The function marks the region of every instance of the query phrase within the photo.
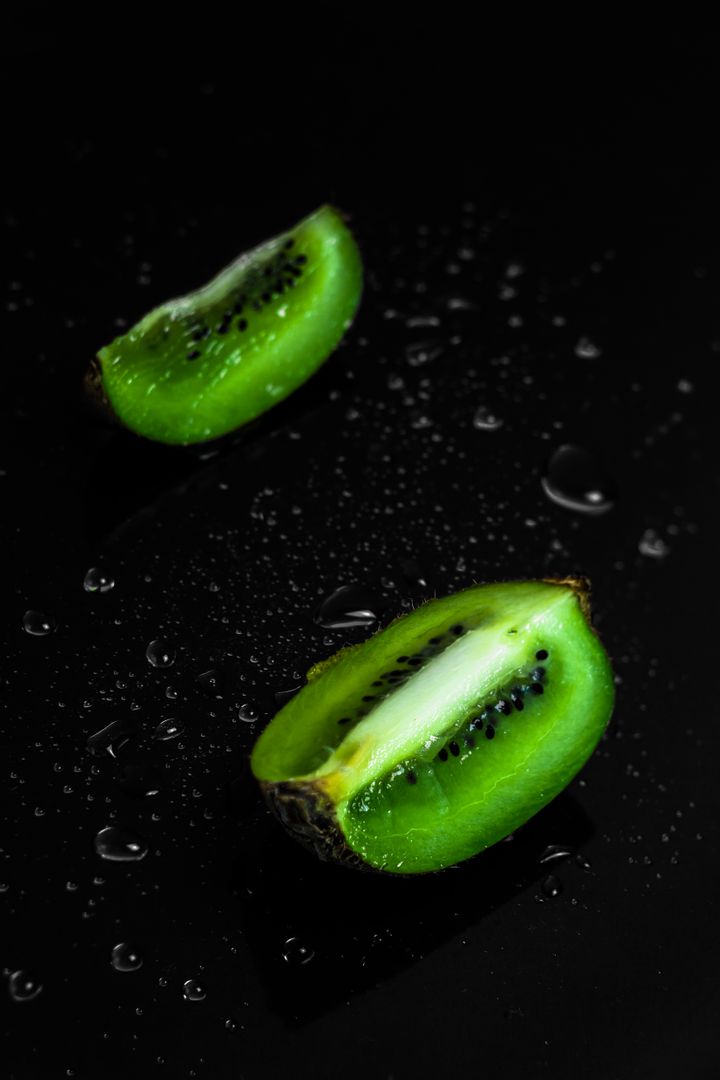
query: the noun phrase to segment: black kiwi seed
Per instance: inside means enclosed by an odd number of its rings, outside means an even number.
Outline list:
[[[337,723],[340,725],[344,725],[345,724],[350,723],[351,718],[349,717],[344,717],[339,719],[338,719]]]
[[[512,714],[512,706],[509,701],[504,699],[500,699],[496,705],[496,710],[502,714],[506,716]]]
[[[382,681],[380,680],[376,680],[371,684],[374,686],[382,686]]]
[[[288,250],[293,246],[295,242],[293,238],[289,238],[284,244],[284,249]]]
[[[439,644],[443,638],[439,637],[433,637],[429,639],[429,644],[434,645]]]
[[[457,636],[461,636],[464,632],[464,627],[460,624],[451,627],[451,633]]]
[[[522,698],[519,692],[513,691],[510,696],[512,703],[518,711],[522,711],[524,707],[524,702],[523,704]]]
[[[459,756],[460,752],[460,747],[456,741],[451,741],[449,744],[449,749],[453,756]]]
[[[417,783],[417,775],[411,770],[407,770],[406,777],[409,784],[413,785]]]
[[[541,667],[538,667],[531,672],[531,677],[533,681],[537,682],[541,681],[544,677],[546,673],[545,668]]]
[[[536,651],[536,659],[540,660],[544,660],[548,658],[548,651],[544,649]]]
[[[402,663],[406,662],[409,658],[408,656],[401,656],[396,658],[396,662],[398,663]]]
[[[464,737],[464,741],[465,745],[469,748],[473,748],[475,745],[475,740],[472,735],[466,734]]]
[[[194,360],[200,357],[201,354],[199,350],[193,350],[190,352],[188,352],[187,357],[188,360]]]
[[[299,265],[304,265],[307,261],[307,256],[300,254],[295,258],[294,262]]]
[[[474,718],[471,722],[471,727],[475,730],[481,731],[484,725],[484,721],[482,717],[479,716]]]
[[[485,735],[487,739],[493,739],[495,735],[495,730],[492,725],[488,725],[485,731]]]
[[[375,697],[372,695],[366,695],[362,697],[363,702],[364,701],[374,701]]]
[[[248,324],[246,319],[243,318],[239,320],[238,319],[237,328],[240,332],[246,330]]]
[[[544,689],[541,683],[538,682],[531,685],[529,689],[533,694],[537,695],[541,695],[544,693]]]
[[[443,748],[437,753],[437,758],[442,761],[448,761],[448,753],[447,749]]]
[[[408,664],[417,667],[423,663],[423,657],[412,657],[408,659]]]

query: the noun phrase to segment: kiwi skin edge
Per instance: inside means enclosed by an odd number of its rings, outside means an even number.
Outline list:
[[[349,847],[336,817],[334,806],[324,789],[321,780],[298,782],[287,781],[273,782],[260,780],[259,785],[267,805],[293,838],[323,861],[336,863],[349,868],[387,876],[387,871],[368,863]],[[588,578],[578,575],[559,578],[547,578],[537,579],[549,584],[565,586],[571,588],[578,601],[589,628],[598,636],[592,625],[590,603],[591,584]],[[423,872],[440,873],[452,866]],[[392,873],[393,877],[406,876]]]

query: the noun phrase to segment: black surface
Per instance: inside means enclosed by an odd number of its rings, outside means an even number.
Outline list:
[[[0,683],[2,787],[0,968],[34,972],[44,988],[31,1002],[2,999],[3,1075],[15,1077],[385,1076],[711,1077],[718,1071],[717,709],[714,693],[717,420],[714,377],[720,346],[714,39],[680,30],[516,33],[491,27],[472,41],[460,14],[392,25],[377,11],[339,18],[324,6],[271,25],[173,25],[154,35],[123,28],[90,50],[72,28],[33,9],[3,45],[6,132],[4,385],[0,461],[7,632]],[[615,662],[619,701],[609,733],[579,779],[513,839],[456,870],[413,882],[369,878],[318,864],[287,839],[259,804],[245,758],[279,691],[296,686],[311,663],[369,630],[325,630],[312,620],[321,598],[352,582],[374,595],[383,622],[422,598],[486,579],[575,572],[592,578],[597,625]],[[241,249],[285,227],[326,199],[350,211],[368,268],[362,312],[343,346],[312,382],[250,430],[209,450],[164,450],[103,427],[81,407],[78,378],[95,349],[154,303],[198,284]],[[612,509],[597,517],[558,506],[542,490],[548,457],[564,443],[584,447],[618,490]],[[94,853],[93,837],[110,823],[137,832],[150,846],[142,862],[109,863]],[[115,757],[88,749],[87,738],[117,720],[124,732]],[[137,947],[144,965],[133,973],[113,970],[110,953],[122,941]],[[51,614],[58,629],[45,638],[22,632],[27,608]],[[104,566],[117,582],[105,596],[83,592],[88,567]],[[144,651],[158,637],[176,652],[171,668],[151,668]],[[155,725],[174,716],[185,728],[174,741],[153,741]],[[491,432],[472,423],[481,405],[504,421]],[[183,1000],[187,979],[204,983],[204,1001]],[[259,712],[256,724],[238,719],[241,704]]]

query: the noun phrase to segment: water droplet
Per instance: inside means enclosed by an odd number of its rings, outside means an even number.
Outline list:
[[[577,853],[574,860],[577,866],[587,872],[591,871],[592,865],[589,859],[581,853]]]
[[[88,570],[84,577],[83,586],[86,592],[95,593],[95,592],[106,593],[112,590],[115,584],[114,578],[106,571],[101,568],[93,567]]]
[[[159,723],[155,729],[153,737],[158,741],[169,741],[179,736],[184,730],[184,725],[181,720],[173,718],[167,718]]]
[[[183,986],[183,995],[185,999],[191,1002],[198,1002],[204,1000],[207,995],[207,991],[205,985],[200,981],[196,979],[188,979]]]
[[[591,360],[599,358],[602,354],[601,350],[589,337],[583,336],[578,341],[575,347],[575,354],[578,358]]]
[[[25,1002],[30,1001],[37,997],[44,986],[37,977],[25,970],[18,970],[11,974],[9,978],[8,985],[9,992],[13,1001],[20,1002]]]
[[[408,364],[413,367],[421,366],[434,360],[441,355],[444,349],[442,343],[435,341],[424,341],[414,343],[406,347],[405,354]]]
[[[378,616],[375,609],[379,607],[377,598],[361,587],[356,585],[340,586],[323,600],[315,615],[315,622],[326,629],[337,629],[370,626],[377,622]]]
[[[168,668],[173,664],[175,657],[175,651],[165,642],[159,639],[150,642],[146,650],[146,658],[153,667],[160,668]]]
[[[127,943],[119,943],[112,949],[111,960],[112,967],[119,972],[130,972],[139,970],[143,964],[143,958],[140,952],[133,946]]]
[[[654,529],[646,529],[639,541],[638,548],[641,554],[648,557],[660,560],[665,558],[670,553],[670,548],[664,539]]]
[[[130,861],[138,861],[144,858],[148,850],[147,842],[139,836],[117,826],[109,826],[100,830],[94,840],[95,851],[106,860],[123,862]]]
[[[196,681],[200,688],[205,692],[211,695],[222,696],[220,687],[221,681],[219,673],[216,669],[210,669],[197,676]]]
[[[53,632],[56,628],[56,622],[53,617],[35,610],[27,610],[23,617],[23,628],[25,632],[33,636],[45,636]]]
[[[290,937],[285,942],[283,948],[282,956],[286,963],[295,967],[304,965],[311,961],[315,955],[314,949],[304,944],[297,937]]]
[[[274,692],[274,698],[276,703],[282,706],[299,692],[306,683],[299,681],[292,686],[278,690]]]
[[[612,508],[616,495],[616,485],[597,460],[588,451],[573,445],[566,444],[559,447],[552,455],[547,464],[541,481],[544,492],[555,503],[564,508],[590,514],[601,514]]]
[[[677,383],[677,388],[681,393],[688,394],[692,393],[694,389],[693,383],[686,379],[680,379]]]
[[[238,707],[238,718],[242,721],[248,723],[254,723],[258,718],[258,711],[250,702],[245,702]]]
[[[573,856],[573,850],[566,845],[548,845],[539,857],[539,862],[541,865],[565,858]]]
[[[116,758],[119,752],[129,743],[131,735],[138,729],[126,720],[121,719],[112,722],[89,737],[87,741],[87,747],[94,754],[108,753],[111,757]]]
[[[562,892],[563,888],[562,882],[556,875],[550,874],[543,881],[541,885],[541,889],[544,896],[550,898],[556,897]]]
[[[157,795],[161,786],[163,775],[157,767],[151,764],[141,762],[123,766],[123,776],[120,782],[120,787],[123,792],[131,797],[142,798]]]
[[[494,431],[500,429],[503,425],[504,421],[495,414],[492,409],[486,406],[479,406],[476,410],[473,417],[473,425],[476,429],[486,431]]]
[[[238,1026],[236,1020],[230,1018],[225,1021],[224,1026],[227,1031],[234,1032],[236,1031]]]

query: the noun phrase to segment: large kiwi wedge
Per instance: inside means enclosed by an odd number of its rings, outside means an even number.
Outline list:
[[[257,740],[250,762],[269,803],[292,834],[325,859],[402,875],[434,871],[470,857],[512,833],[567,785],[592,753],[608,722],[614,701],[614,682],[609,660],[589,621],[589,585],[583,578],[478,585],[446,598],[429,601],[357,646],[346,649],[309,672],[309,683],[277,714]]]
[[[209,283],[195,291],[157,307],[123,335],[99,351],[85,379],[89,391],[119,422],[139,435],[165,443],[190,444],[218,438],[250,421],[290,394],[316,370],[337,345],[353,319],[362,291],[362,262],[355,240],[336,209],[324,205],[293,228],[240,256]]]

